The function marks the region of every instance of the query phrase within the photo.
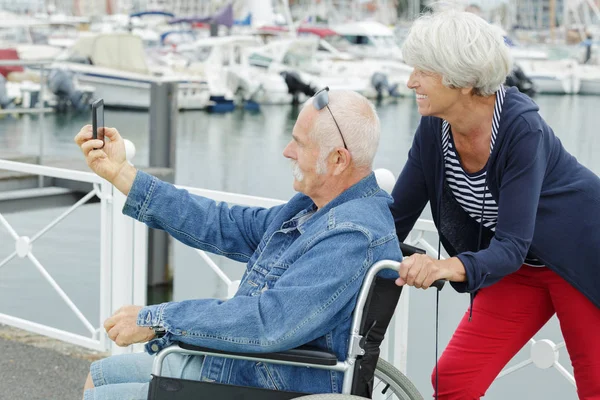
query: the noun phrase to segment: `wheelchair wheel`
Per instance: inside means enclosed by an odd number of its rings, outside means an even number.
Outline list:
[[[386,361],[380,358],[375,372],[375,378],[372,400],[424,400],[422,396],[416,388],[408,378],[392,365]],[[318,394],[301,397],[297,400],[366,400],[365,398],[351,395],[333,394]]]
[[[379,358],[375,372],[375,379],[373,393],[373,400],[393,399],[402,400],[424,400],[422,396],[412,382],[401,372],[391,364],[383,359]]]

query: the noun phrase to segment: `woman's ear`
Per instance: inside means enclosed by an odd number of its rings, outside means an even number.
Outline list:
[[[472,95],[474,92],[474,88],[472,87],[463,87],[465,88],[460,88],[461,94],[466,95]]]

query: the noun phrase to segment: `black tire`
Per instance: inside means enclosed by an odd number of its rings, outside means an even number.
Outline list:
[[[390,363],[380,358],[375,372],[375,386],[373,395],[373,399],[382,398],[388,398],[389,394],[394,394],[398,400],[424,400],[422,396],[410,380]],[[351,395],[333,394],[318,394],[314,395],[304,396],[298,399],[305,400],[365,400],[365,398]],[[385,390],[384,394],[381,393]]]
[[[385,388],[384,384],[388,384],[389,386],[387,393],[391,390],[399,400],[425,400],[411,381],[401,372],[391,364],[383,359],[379,357],[375,374],[376,379],[373,397],[375,400],[377,391],[381,392]]]

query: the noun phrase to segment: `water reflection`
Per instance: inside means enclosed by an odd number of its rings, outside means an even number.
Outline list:
[[[180,184],[268,197],[286,198],[293,195],[289,163],[281,154],[289,139],[301,106],[264,106],[259,114],[241,109],[229,114],[213,115],[203,112],[182,112],[177,117],[176,158],[176,183]],[[80,158],[79,151],[72,140],[80,127],[89,122],[88,114],[70,115],[49,114],[44,118],[43,127],[38,116],[6,117],[0,119],[0,154],[38,154],[40,134],[44,135],[44,154],[51,158]],[[600,173],[600,161],[594,156],[599,150],[594,112],[600,108],[600,96],[538,96],[535,100],[540,106],[542,115],[550,124],[567,149],[594,172]],[[413,99],[399,99],[395,102],[381,104],[377,107],[382,127],[381,143],[375,159],[375,168],[387,168],[397,175],[406,161],[407,153],[420,117]],[[142,166],[148,164],[149,151],[149,116],[144,112],[106,110],[106,125],[117,127],[122,135],[135,143],[137,151],[134,163]]]

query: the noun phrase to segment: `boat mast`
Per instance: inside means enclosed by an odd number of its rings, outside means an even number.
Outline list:
[[[284,15],[288,26],[289,32],[293,37],[297,37],[297,32],[291,14],[289,4],[289,0],[281,0]]]
[[[556,0],[550,0],[549,17],[550,21],[550,29],[551,43],[555,43],[555,33],[556,13]]]

